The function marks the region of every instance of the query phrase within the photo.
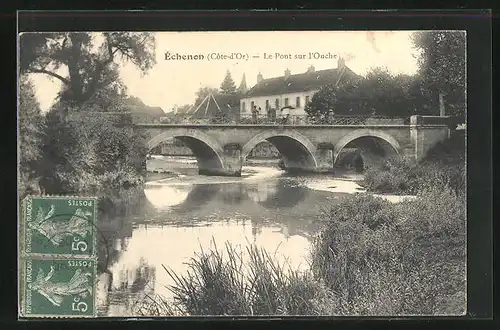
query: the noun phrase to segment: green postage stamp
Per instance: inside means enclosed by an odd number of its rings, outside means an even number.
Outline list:
[[[23,262],[22,274],[24,283],[21,294],[22,308],[21,307],[22,315],[28,317],[34,317],[38,316],[45,317],[56,316],[79,317],[90,317],[94,316],[95,310],[95,290],[96,266],[94,260],[77,258],[59,259],[38,259],[27,257]]]
[[[62,197],[40,196],[28,196],[24,202],[24,212],[21,222],[21,226],[24,236],[21,252],[28,255],[35,254],[52,254],[73,256],[90,257],[95,255],[96,228],[95,225],[97,209],[96,205],[97,199],[90,197]]]
[[[20,317],[94,317],[96,312],[95,303],[95,286],[97,277],[96,234],[97,199],[92,197],[57,196],[29,196],[23,201],[19,227],[20,231],[19,242],[19,261]]]

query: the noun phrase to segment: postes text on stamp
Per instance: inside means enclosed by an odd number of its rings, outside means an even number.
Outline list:
[[[24,260],[24,267],[21,316],[26,317],[91,317],[95,316],[95,294],[96,268],[94,260],[72,258],[66,259],[38,259],[34,257],[29,257]]]
[[[39,254],[62,255],[88,257],[95,255],[96,217],[97,209],[96,205],[97,199],[90,197],[79,197],[33,196],[25,198],[24,214],[21,220],[21,227],[24,233],[24,238],[22,246],[23,253],[30,254]]]

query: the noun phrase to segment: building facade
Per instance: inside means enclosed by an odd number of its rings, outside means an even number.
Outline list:
[[[257,77],[257,84],[248,91],[240,100],[240,116],[244,117],[253,115],[252,109],[260,109],[259,116],[266,115],[272,117],[281,117],[289,115],[296,116],[305,116],[305,106],[312,98],[315,93],[323,86],[330,84],[336,85],[343,82],[360,78],[360,77],[347,67],[343,59],[339,58],[337,68],[317,71],[312,65],[305,73],[293,74],[287,69],[282,77],[263,79],[261,72]]]

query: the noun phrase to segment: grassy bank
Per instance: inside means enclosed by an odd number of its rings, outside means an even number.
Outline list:
[[[465,249],[466,245],[465,224],[465,203],[452,190],[439,188],[419,193],[418,198],[394,204],[383,199],[366,194],[355,194],[344,197],[341,203],[332,205],[320,215],[321,227],[319,234],[314,240],[310,257],[310,266],[307,271],[299,271],[284,264],[279,264],[273,256],[253,245],[243,251],[227,244],[223,252],[215,247],[202,251],[191,259],[188,273],[177,274],[169,269],[165,269],[175,284],[169,288],[174,298],[168,302],[161,298],[149,301],[147,310],[154,315],[380,315],[430,315],[463,314],[465,310]]]
[[[324,226],[319,237],[314,244],[312,269],[316,277],[324,280],[337,298],[339,309],[335,312],[342,315],[359,315],[460,314],[464,312],[465,304],[465,252],[466,242],[465,219],[465,202],[449,189],[431,189],[418,194],[418,198],[395,204],[364,194],[358,194],[346,197],[342,203],[332,206],[322,216]]]
[[[465,138],[463,133],[454,133],[451,138],[435,146],[420,163],[409,157],[398,157],[387,160],[381,167],[372,167],[367,169],[362,185],[369,191],[381,193],[402,194],[415,194],[430,187],[448,187],[458,194],[465,194],[466,179],[465,148]]]

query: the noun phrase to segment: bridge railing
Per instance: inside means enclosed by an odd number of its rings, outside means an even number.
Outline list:
[[[334,126],[351,125],[368,125],[410,125],[410,117],[377,116],[363,115],[338,115],[316,118],[310,118],[305,115],[294,115],[275,117],[270,117],[266,115],[243,115],[238,117],[220,116],[201,118],[196,118],[189,116],[179,116],[163,117],[161,120],[157,118],[135,117],[129,112],[103,112],[101,113],[90,112],[86,113],[80,113],[69,116],[73,119],[82,117],[87,118],[93,118],[98,121],[101,116],[111,117],[119,122],[121,118],[126,121],[132,121],[136,124],[152,124],[191,125],[211,125],[215,124],[224,125],[263,125],[267,126],[292,125],[299,125],[303,126],[308,125],[330,125]],[[96,117],[94,114],[100,114]]]
[[[163,124],[206,124],[249,125],[410,125],[410,117],[377,116],[349,115],[337,115],[320,118],[310,118],[305,115],[293,115],[278,117],[269,117],[266,115],[243,115],[237,118],[226,117],[194,118],[187,116],[176,116],[162,121]]]

